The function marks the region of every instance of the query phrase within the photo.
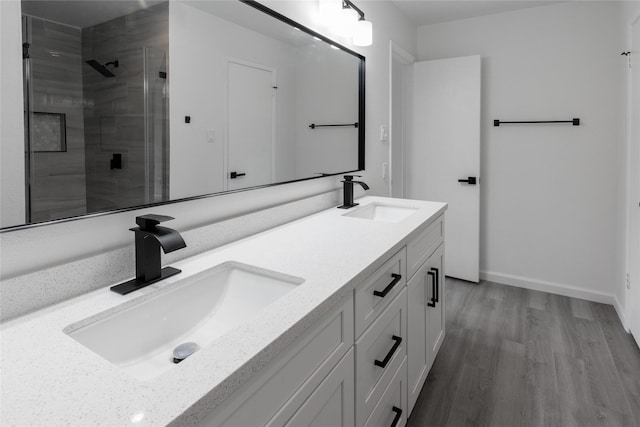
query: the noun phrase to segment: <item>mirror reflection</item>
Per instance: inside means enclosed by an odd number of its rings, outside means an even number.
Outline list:
[[[362,57],[339,48],[239,1],[23,1],[22,6],[26,176],[15,178],[16,185],[25,185],[26,224],[297,180],[361,169],[363,133],[359,123],[363,113],[359,109]]]

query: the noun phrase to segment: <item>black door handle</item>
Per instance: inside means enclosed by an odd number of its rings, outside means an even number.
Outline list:
[[[469,177],[466,179],[458,179],[458,182],[463,183],[467,183],[470,185],[476,185],[477,181],[477,178],[475,177]]]
[[[385,368],[400,345],[402,341],[402,338],[395,335],[393,335],[391,339],[395,341],[394,344],[388,353],[385,357],[383,361],[375,360],[374,359],[374,364],[382,368]]]
[[[437,274],[432,271],[430,271],[426,274],[432,278],[432,293],[431,302],[427,302],[427,306],[432,307],[436,307],[436,303],[437,301],[435,297],[436,297],[436,275]]]
[[[430,269],[435,272],[435,291],[434,302],[437,303],[439,302],[439,269],[434,267]]]
[[[392,409],[392,411],[396,414],[392,423],[390,426],[391,427],[396,427],[402,415],[402,409],[395,406],[393,406]]]
[[[245,176],[247,174],[245,173],[239,173],[235,171],[231,172],[230,173],[230,179],[235,179],[239,177]]]
[[[402,277],[402,276],[398,274],[392,273],[391,276],[393,279],[386,288],[381,291],[375,290],[373,292],[374,295],[380,297],[385,297],[395,285],[399,282]]]

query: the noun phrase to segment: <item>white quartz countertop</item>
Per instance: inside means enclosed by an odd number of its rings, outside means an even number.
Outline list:
[[[387,259],[447,209],[444,203],[371,197],[359,199],[360,207],[375,202],[418,208],[416,212],[397,224],[342,216],[349,211],[332,208],[171,265],[182,270],[180,274],[125,296],[118,295],[106,287],[3,324],[1,332],[0,424],[4,426],[71,425],[86,426],[167,425],[193,425],[214,408],[332,308]],[[202,270],[228,261],[235,261],[303,278],[305,282],[189,358],[157,377],[146,381],[136,379],[82,345],[63,332],[67,326],[136,298],[158,291]]]

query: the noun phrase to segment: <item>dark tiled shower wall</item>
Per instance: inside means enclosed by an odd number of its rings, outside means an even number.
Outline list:
[[[117,76],[108,78],[87,66],[83,68],[85,106],[84,116],[87,204],[89,212],[139,205],[147,202],[145,192],[145,94],[144,47],[165,55],[168,63],[168,2],[156,6],[99,24],[82,30],[82,55],[84,61],[93,59],[102,64],[118,59],[119,67],[107,66]],[[122,154],[122,169],[111,169],[110,161],[115,153]],[[158,78],[158,70],[150,76]],[[153,89],[158,87],[158,83],[149,85]],[[166,142],[162,146],[168,150]]]
[[[81,34],[79,29],[35,18],[29,18],[31,37],[30,57],[31,61],[31,112],[64,114],[66,125],[66,151],[40,151],[32,153],[31,212],[31,221],[35,222],[86,214],[84,132],[82,86]],[[31,116],[33,126],[37,127],[37,118],[42,116]],[[54,135],[53,138],[59,139],[62,135]],[[35,134],[39,129],[31,129]]]

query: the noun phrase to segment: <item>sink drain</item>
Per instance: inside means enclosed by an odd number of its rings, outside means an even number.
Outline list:
[[[173,351],[173,363],[179,363],[196,352],[199,348],[198,344],[194,342],[189,342],[178,345]]]

